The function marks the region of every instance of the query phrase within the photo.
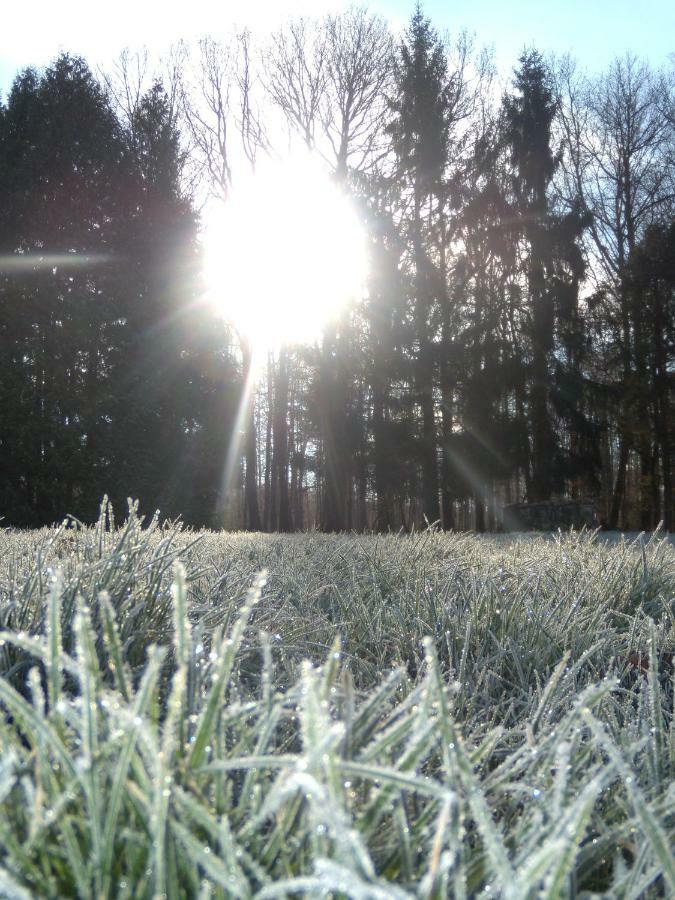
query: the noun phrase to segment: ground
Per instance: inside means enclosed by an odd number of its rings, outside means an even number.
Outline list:
[[[675,546],[662,536],[619,537],[605,534],[348,536],[193,533],[132,518],[119,528],[106,515],[95,528],[8,532],[0,537],[0,703],[0,896],[253,897],[461,897],[665,896],[675,892],[675,761],[672,655],[675,644]]]

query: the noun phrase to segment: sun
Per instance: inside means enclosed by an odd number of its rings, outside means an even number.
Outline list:
[[[366,274],[366,238],[354,202],[312,155],[306,155],[260,165],[254,173],[237,183],[228,200],[209,211],[204,227],[205,273],[210,300],[258,352],[290,344],[310,343],[318,340],[325,326],[349,304],[363,294]]]

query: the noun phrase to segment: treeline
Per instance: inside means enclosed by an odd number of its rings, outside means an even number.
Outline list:
[[[227,336],[200,303],[196,216],[181,188],[182,155],[168,96],[158,82],[140,97],[127,122],[117,116],[107,95],[82,60],[63,56],[41,76],[29,69],[16,78],[0,120],[0,513],[8,524],[35,525],[60,519],[69,512],[90,520],[107,490],[123,512],[128,496],[143,498],[143,503],[198,522],[212,504],[237,402],[237,369],[225,350]]]
[[[568,59],[547,60],[534,50],[523,53],[508,84],[500,84],[490,56],[464,35],[443,39],[417,7],[404,34],[395,40],[384,21],[361,8],[320,20],[293,20],[259,48],[247,32],[174,49],[161,76],[149,77],[145,57],[123,54],[114,70],[95,78],[82,60],[61,56],[44,74],[29,70],[18,76],[0,113],[0,511],[8,523],[33,526],[72,513],[90,520],[104,491],[120,506],[128,495],[196,525],[279,529],[385,529],[439,522],[446,528],[495,528],[503,503],[564,498],[591,500],[609,528],[672,528],[675,431],[675,81],[631,56],[618,59],[603,74],[587,76]],[[315,347],[285,347],[271,355],[254,397],[246,398],[250,353],[204,303],[197,207],[207,193],[226,201],[239,173],[295,141],[313,150],[359,203],[368,236],[370,272],[366,298],[331,326]]]

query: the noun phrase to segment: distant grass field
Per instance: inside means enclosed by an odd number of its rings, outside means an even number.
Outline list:
[[[675,647],[675,547],[661,537],[608,540],[599,535],[477,537],[429,532],[405,537],[188,533],[176,525],[143,524],[134,511],[118,526],[107,507],[96,527],[0,532],[0,897],[337,898],[396,900],[402,898],[675,897],[675,739],[672,654]]]

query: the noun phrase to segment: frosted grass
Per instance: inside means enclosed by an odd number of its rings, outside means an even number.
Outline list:
[[[156,519],[143,524],[134,506],[119,527],[106,503],[97,526],[3,533],[0,541],[0,897],[212,897],[230,898],[661,897],[675,894],[675,757],[672,656],[675,639],[675,549],[659,536],[607,543],[590,534],[489,539],[463,535],[364,536],[195,534]]]

